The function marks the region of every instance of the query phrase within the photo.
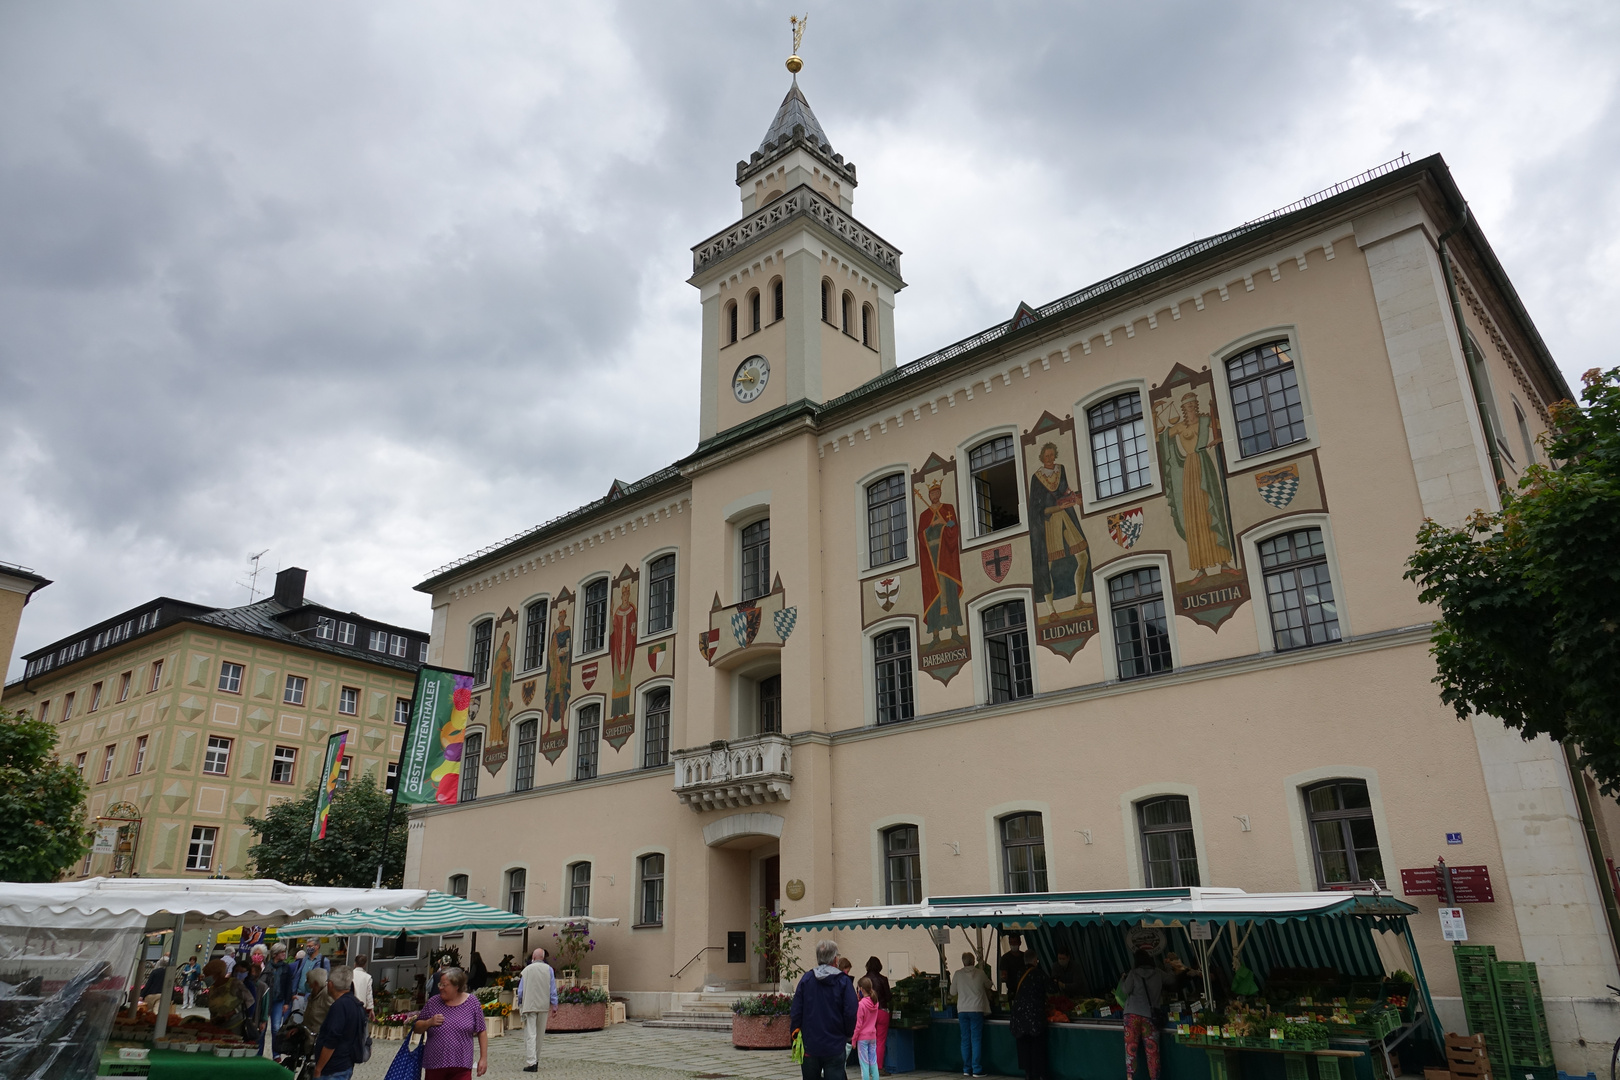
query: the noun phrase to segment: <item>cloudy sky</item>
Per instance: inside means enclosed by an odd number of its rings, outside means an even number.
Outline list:
[[[788,8],[760,3],[231,2],[33,3],[0,3],[0,556],[55,579],[25,613],[18,654],[159,594],[221,605],[244,602],[247,553],[267,548],[266,567],[306,566],[314,598],[425,629],[428,602],[411,588],[437,566],[604,493],[613,477],[638,478],[691,450],[697,433],[698,309],[688,248],[739,216],[733,164],[756,147],[787,86]],[[906,252],[896,334],[902,361],[1197,237],[1221,230],[1405,152],[1443,153],[1567,376],[1618,360],[1603,332],[1620,306],[1620,4],[1593,2],[1174,2],[1056,5],[923,0],[812,6],[801,84],[835,147],[860,167],[856,215]]]

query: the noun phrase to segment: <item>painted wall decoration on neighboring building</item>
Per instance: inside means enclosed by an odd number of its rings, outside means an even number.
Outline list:
[[[553,600],[552,627],[546,645],[548,666],[545,689],[545,709],[539,750],[553,764],[566,749],[568,742],[568,707],[571,691],[574,595],[564,587]]]
[[[511,608],[507,608],[496,622],[495,634],[498,644],[491,661],[490,678],[491,711],[488,719],[483,758],[484,765],[491,775],[498,775],[509,755],[510,718],[514,708],[512,700],[514,667],[512,636],[518,620],[517,615]]]
[[[1034,426],[1021,436],[1028,485],[1027,510],[1037,642],[1069,660],[1097,631],[1091,550],[1081,524],[1081,497],[1072,484],[1078,473],[1073,417],[1060,419],[1044,411]]]
[[[604,727],[603,738],[617,750],[633,735],[635,723],[633,688],[637,650],[639,572],[626,564],[610,584],[615,601],[610,614],[609,651],[612,672],[609,717]]]
[[[918,668],[945,684],[970,660],[970,645],[965,621],[961,556],[961,526],[955,505],[945,500],[956,490],[954,459],[947,461],[932,453],[919,471],[912,475],[913,494],[919,505],[917,520],[917,542],[924,639],[919,642]]]
[[[1177,612],[1211,628],[1217,628],[1249,599],[1248,586],[1234,535],[1225,474],[1220,422],[1214,402],[1213,375],[1207,368],[1197,373],[1178,363],[1149,395],[1166,506],[1182,544],[1172,546],[1172,583]]]

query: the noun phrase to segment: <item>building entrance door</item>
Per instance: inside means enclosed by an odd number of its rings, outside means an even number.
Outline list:
[[[780,912],[780,858],[776,854],[759,860],[760,886],[761,924],[766,923],[766,913]],[[770,935],[762,944],[764,949],[760,958],[759,978],[762,983],[775,983],[779,977],[776,960],[776,950],[780,943],[780,933]]]

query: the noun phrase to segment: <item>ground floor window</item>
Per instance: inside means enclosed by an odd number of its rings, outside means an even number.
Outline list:
[[[1168,796],[1141,802],[1138,806],[1139,827],[1141,832],[1144,864],[1144,885],[1149,888],[1170,887],[1194,887],[1200,884],[1189,800],[1186,796]]]
[[[1003,818],[1000,824],[1004,858],[1005,891],[1009,893],[1048,892],[1047,870],[1044,849],[1044,826],[1041,813],[1022,813]]]
[[[590,915],[590,900],[592,864],[588,862],[580,862],[571,865],[569,872],[569,916],[574,917],[581,917]]]
[[[1359,780],[1334,780],[1307,788],[1305,793],[1319,886],[1328,887],[1386,880],[1367,784]]]
[[[886,870],[886,902],[891,905],[922,903],[923,898],[920,865],[919,829],[908,824],[891,827],[883,832]]]
[[[664,889],[664,871],[665,857],[661,854],[649,854],[640,859],[640,925],[661,925],[663,921]]]

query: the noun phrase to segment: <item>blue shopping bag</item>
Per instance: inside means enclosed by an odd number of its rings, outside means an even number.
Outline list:
[[[421,1040],[413,1050],[411,1046],[411,1035],[407,1034],[406,1039],[390,1064],[384,1080],[421,1080],[426,1038],[425,1031]]]

